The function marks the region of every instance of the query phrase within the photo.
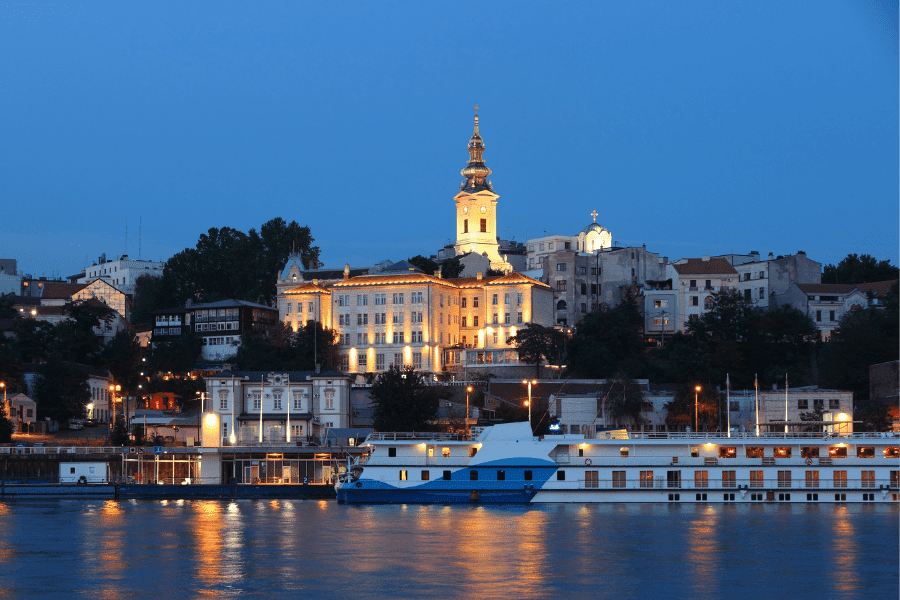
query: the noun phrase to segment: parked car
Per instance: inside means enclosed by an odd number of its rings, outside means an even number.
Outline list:
[[[74,419],[69,419],[68,426],[69,430],[82,430],[84,427],[84,421],[81,419],[76,419],[72,418]]]
[[[98,426],[98,422],[96,419],[90,418],[85,420],[83,424],[84,424],[85,427],[96,427]]]

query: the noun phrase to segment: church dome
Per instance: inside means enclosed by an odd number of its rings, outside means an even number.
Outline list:
[[[467,149],[470,157],[465,168],[460,171],[461,175],[465,178],[461,188],[469,191],[488,190],[492,188],[491,184],[487,181],[487,177],[491,175],[492,171],[485,164],[483,158],[484,146],[484,142],[480,135],[479,128],[479,118],[476,111],[474,119],[474,132],[468,143]],[[475,108],[477,112],[477,104]]]
[[[591,232],[595,232],[599,233],[603,232],[608,231],[606,228],[595,222],[590,224],[582,230],[582,233],[587,234]]]

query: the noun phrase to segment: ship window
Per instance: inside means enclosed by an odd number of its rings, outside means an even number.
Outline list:
[[[443,471],[443,480],[446,481],[450,481],[451,479],[451,471],[447,470]]]
[[[627,447],[621,447],[620,450],[620,456],[623,457],[628,457],[629,455],[629,448]]]
[[[474,470],[470,471],[470,480],[475,481],[479,480],[478,479],[478,472]]]
[[[819,458],[819,447],[801,447],[801,458]]]
[[[497,473],[497,480],[500,481],[504,481],[505,479],[505,470],[498,470]]]
[[[776,447],[774,450],[774,457],[779,458],[791,458],[791,447]]]
[[[612,471],[612,487],[617,488],[626,488],[626,471]]]
[[[736,458],[736,447],[719,447],[719,458]]]
[[[399,477],[401,481],[406,481],[408,478],[408,474],[407,470],[400,470]]]
[[[585,488],[599,488],[599,471],[585,471]]]
[[[584,450],[583,448],[579,448],[578,451],[578,455],[579,457],[583,457],[584,455]]]
[[[764,458],[764,451],[763,447],[746,447],[746,458]]]
[[[560,481],[565,481],[565,472],[561,470],[558,470],[557,473],[557,480]]]
[[[834,446],[830,447],[829,452],[829,456],[832,458],[847,458],[847,446],[837,445],[839,446]]]
[[[857,458],[874,458],[875,454],[874,447],[857,447]]]
[[[450,448],[448,447],[442,447],[442,451],[441,449],[443,459],[444,458],[449,458],[450,456]]]
[[[389,447],[388,450],[388,456],[391,457],[396,457],[397,455],[397,448],[395,447]]]
[[[428,470],[425,470],[421,471],[421,478],[424,482],[430,479],[430,473]]]
[[[764,475],[762,470],[750,470],[750,487],[763,487],[764,479]]]
[[[532,480],[533,476],[533,474],[532,470],[525,470],[524,473],[524,478],[527,482],[528,481]]]
[[[690,448],[690,453],[691,457],[699,457],[699,447],[694,446]]]
[[[886,447],[883,452],[885,458],[896,458],[900,457],[900,447]]]
[[[471,447],[469,452],[469,456],[472,457],[473,457],[477,454],[478,448],[476,447]]]

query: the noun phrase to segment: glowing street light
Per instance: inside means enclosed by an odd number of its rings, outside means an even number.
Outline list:
[[[470,430],[468,422],[469,416],[469,395],[473,390],[473,386],[466,386],[466,409],[465,420],[466,424],[467,432],[470,436]]]
[[[695,388],[695,431],[699,431],[698,418],[698,395],[701,390],[701,386],[697,385]]]
[[[528,418],[530,427],[532,427],[531,423],[532,415],[532,385],[536,385],[538,383],[537,380],[523,380],[522,384],[527,384],[528,388],[528,399],[527,403],[528,409]],[[532,430],[533,433],[533,427]]]

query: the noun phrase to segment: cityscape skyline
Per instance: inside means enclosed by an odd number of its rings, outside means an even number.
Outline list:
[[[72,275],[102,255],[163,260],[190,246],[211,227],[250,230],[277,216],[309,226],[325,266],[360,265],[432,254],[454,238],[454,205],[476,102],[498,204],[498,237],[520,241],[544,235],[576,235],[596,212],[617,245],[641,245],[670,259],[729,253],[793,254],[801,249],[817,262],[835,264],[852,251],[898,263],[897,6],[836,4],[704,5],[699,12],[686,6],[576,4],[549,12],[509,3],[459,5],[461,9],[419,5],[415,12],[363,6],[336,8],[279,4],[250,10],[236,4],[145,8],[103,3],[76,9],[56,5],[0,8],[0,47],[7,58],[0,160],[5,167],[0,187],[6,217],[0,220],[0,257],[18,259],[20,270],[37,276]]]

